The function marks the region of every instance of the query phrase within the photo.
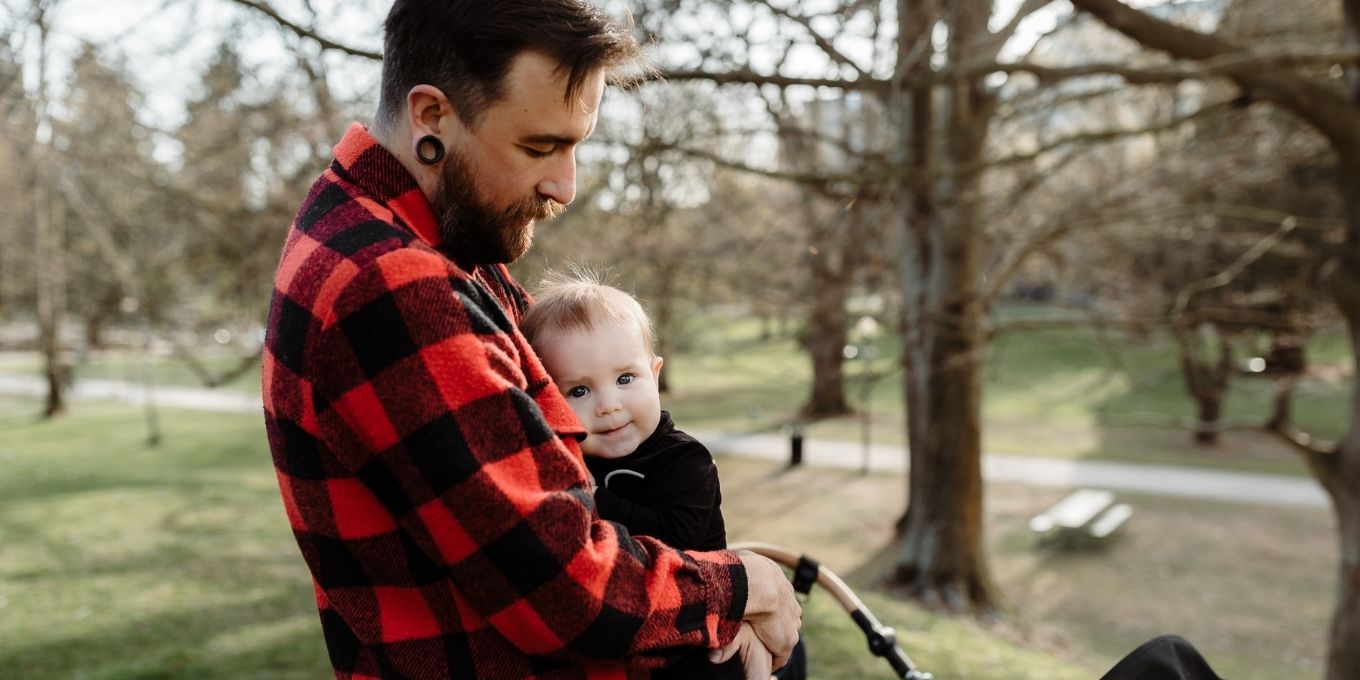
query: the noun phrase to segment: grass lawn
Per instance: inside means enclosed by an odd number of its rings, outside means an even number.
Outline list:
[[[9,678],[163,678],[322,678],[326,663],[307,573],[287,529],[259,418],[165,412],[166,445],[154,450],[144,446],[145,428],[135,409],[83,403],[75,416],[57,423],[33,424],[34,405],[4,400],[0,407],[0,457],[5,473],[0,479],[0,615],[0,663]]]
[[[73,415],[55,423],[35,423],[36,403],[0,398],[0,545],[0,664],[12,678],[318,678],[328,671],[307,574],[283,517],[261,424],[255,417],[166,411],[164,445],[148,450],[139,411],[118,406],[81,404]],[[989,556],[1009,613],[1003,624],[988,626],[928,612],[893,598],[881,585],[891,559],[891,523],[903,505],[904,478],[807,469],[784,473],[767,463],[725,458],[721,462],[731,540],[768,540],[809,552],[849,580],[883,621],[898,628],[903,645],[921,666],[942,678],[1059,680],[1096,677],[1114,660],[1157,632],[1180,632],[1196,642],[1225,676],[1271,679],[1318,675],[1333,587],[1335,540],[1328,513],[1130,496],[1138,511],[1120,539],[1101,552],[1058,554],[1035,549],[1024,526],[1028,516],[1056,500],[1059,491],[993,485],[987,498]],[[889,667],[866,652],[862,636],[824,593],[814,593],[804,617],[815,678],[889,678]]]
[[[1162,633],[1179,633],[1194,643],[1223,677],[1263,680],[1321,677],[1334,592],[1337,555],[1334,521],[1329,511],[1121,494],[1135,509],[1134,515],[1109,544],[1089,551],[1065,552],[1039,548],[1027,526],[1029,518],[1059,500],[1065,491],[996,484],[989,485],[985,502],[987,556],[1007,614],[999,625],[981,627],[973,622],[937,617],[891,599],[883,585],[895,558],[892,524],[904,506],[905,477],[800,468],[789,472],[746,460],[720,459],[729,540],[764,540],[808,553],[847,578],[882,620],[898,629],[906,650],[919,665],[943,678],[978,678],[1001,664],[997,657],[1013,645],[1065,661],[1077,678],[1095,678],[1142,642]],[[810,655],[814,662],[823,655],[815,624],[809,624]],[[859,649],[848,639],[837,638],[837,655],[855,655]],[[987,646],[972,648],[973,630],[988,633]],[[1011,677],[1062,677],[1017,671]],[[816,675],[820,677],[891,677],[866,674],[862,676]]]

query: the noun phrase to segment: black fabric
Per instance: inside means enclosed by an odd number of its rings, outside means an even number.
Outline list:
[[[1198,651],[1187,640],[1175,635],[1163,635],[1146,642],[1118,662],[1101,680],[1221,680]]]
[[[653,536],[674,547],[689,550],[718,550],[726,547],[725,527],[720,508],[721,495],[716,466],[710,453],[701,443],[676,428],[668,412],[662,411],[658,427],[634,452],[621,458],[609,459],[587,456],[586,463],[596,482],[596,503],[601,518],[622,524],[631,534]]]
[[[721,493],[716,466],[710,453],[699,441],[676,429],[668,412],[663,411],[657,428],[634,452],[621,458],[609,459],[587,456],[586,463],[596,483],[595,501],[601,518],[622,524],[631,534],[653,536],[674,547],[689,550],[718,550],[726,547],[725,526],[720,507]],[[653,672],[654,680],[744,680],[744,674],[738,656],[717,667],[708,661],[706,650],[690,650],[666,667]]]

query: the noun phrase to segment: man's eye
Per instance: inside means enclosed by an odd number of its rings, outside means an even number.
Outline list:
[[[619,376],[617,380],[617,384],[622,385],[626,385],[631,383],[636,378],[635,374],[631,373],[624,373]]]
[[[575,386],[566,391],[566,396],[569,398],[581,398],[587,395],[589,391],[585,386]]]
[[[552,148],[545,150],[532,147],[523,147],[527,155],[533,158],[544,158],[552,154],[553,150]]]

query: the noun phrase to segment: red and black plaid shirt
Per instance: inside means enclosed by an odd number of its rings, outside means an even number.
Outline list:
[[[581,427],[516,326],[526,295],[503,266],[460,268],[449,245],[441,246],[429,204],[402,165],[356,123],[336,148],[334,161],[313,186],[287,237],[274,289],[262,372],[268,434],[288,518],[313,577],[325,638],[338,678],[641,678],[679,647],[717,647],[733,638],[746,604],[745,571],[731,552],[679,552],[597,518],[578,444]]]

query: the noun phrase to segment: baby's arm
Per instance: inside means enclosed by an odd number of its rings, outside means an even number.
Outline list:
[[[677,459],[670,464],[647,475],[645,494],[623,494],[605,486],[602,479],[595,493],[596,504],[601,518],[624,525],[632,534],[653,536],[670,545],[684,549],[717,549],[721,546],[703,546],[719,496],[717,469],[709,453],[699,445],[690,450],[676,453]],[[616,488],[621,484],[630,484],[631,480],[616,478],[609,483]]]

